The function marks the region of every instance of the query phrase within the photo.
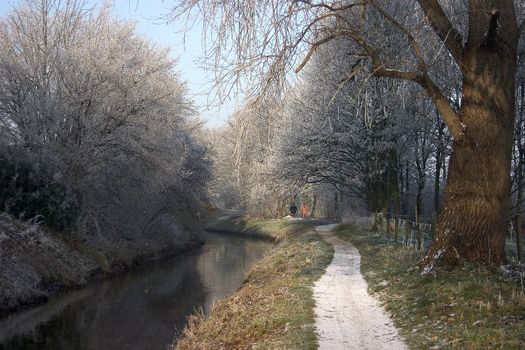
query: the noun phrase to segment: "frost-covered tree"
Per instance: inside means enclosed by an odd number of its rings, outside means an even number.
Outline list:
[[[343,192],[349,193],[364,200],[372,212],[379,211],[388,205],[392,193],[397,191],[396,177],[395,146],[393,129],[381,103],[377,104],[378,99],[372,100],[369,94],[384,91],[385,85],[375,82],[357,93],[354,86],[339,86],[337,75],[329,70],[331,60],[341,60],[340,56],[327,52],[330,61],[319,60],[314,69],[308,71],[298,93],[288,105],[288,117],[275,145],[277,154],[274,166],[276,175],[281,175],[282,180],[294,180],[300,184],[313,183],[328,183]]]
[[[282,108],[279,101],[268,98],[264,105],[254,104],[249,100],[231,116],[226,127],[216,132],[214,136],[214,152],[216,156],[214,168],[215,179],[212,185],[212,195],[221,207],[243,209],[250,214],[261,216],[274,216],[278,215],[281,194],[278,186],[270,180],[268,161],[271,157],[275,128],[280,117]]]
[[[434,128],[434,111],[428,99],[414,99],[421,91],[403,82],[390,80],[369,80],[365,85],[361,83],[363,72],[357,69],[362,60],[351,58],[347,40],[337,39],[323,46],[307,65],[287,105],[288,110],[279,137],[275,143],[278,155],[275,160],[276,174],[282,174],[281,180],[294,179],[300,183],[329,183],[340,191],[362,199],[371,212],[389,211],[399,213],[401,204],[405,215],[414,216],[414,211],[407,212],[407,207],[416,207],[421,212],[423,191],[432,169],[429,159],[434,149],[431,139]],[[341,79],[348,70],[354,72],[351,76]]]
[[[34,161],[46,164],[52,174],[75,193],[81,209],[75,227],[82,232],[110,238],[124,236],[131,239],[160,233],[168,235],[177,231],[175,224],[187,216],[186,225],[197,211],[198,202],[203,199],[205,184],[209,175],[209,163],[205,146],[199,139],[200,124],[190,116],[194,114],[183,83],[175,70],[175,62],[169,55],[168,49],[158,47],[136,34],[133,23],[119,21],[111,17],[109,5],[99,9],[89,9],[80,1],[29,0],[9,13],[0,24],[0,124],[3,146],[27,149]]]

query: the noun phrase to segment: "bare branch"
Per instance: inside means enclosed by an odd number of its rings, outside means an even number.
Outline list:
[[[459,117],[457,112],[452,107],[449,102],[428,75],[420,75],[412,72],[408,72],[393,70],[384,67],[382,63],[374,64],[373,76],[396,78],[417,82],[424,89],[428,96],[432,99],[454,138],[457,140],[464,138],[464,128]]]
[[[381,13],[381,15],[394,25],[399,30],[406,36],[409,42],[413,52],[417,60],[419,69],[426,74],[427,70],[427,66],[426,64],[420,47],[413,35],[398,21],[391,15],[387,11],[377,4],[375,0],[370,0],[371,4]]]
[[[345,4],[347,5],[340,5],[336,7],[325,3],[324,2],[318,3],[313,3],[312,1],[306,0],[297,0],[298,3],[302,3],[312,8],[322,8],[331,12],[342,11],[346,11],[358,6],[365,6],[368,4],[368,0],[360,2]]]
[[[460,140],[465,137],[464,132],[465,131],[457,112],[452,108],[448,100],[442,93],[432,80],[428,76],[424,76],[422,81],[418,82],[433,101],[437,109],[443,118],[455,140]]]
[[[330,40],[340,36],[346,36],[354,40],[360,46],[364,49],[364,53],[372,60],[372,75],[379,77],[397,78],[415,82],[421,85],[425,91],[434,102],[438,110],[443,117],[446,123],[455,139],[461,139],[464,135],[464,131],[461,122],[457,113],[452,107],[447,99],[443,95],[439,89],[431,79],[424,71],[420,74],[415,72],[395,70],[387,68],[375,48],[370,45],[363,37],[354,31],[348,30],[341,30],[333,33],[329,36],[315,43],[306,58],[298,69],[302,68],[308,59],[313,53],[317,47]]]
[[[461,56],[463,48],[463,39],[453,26],[447,17],[438,1],[439,0],[418,0],[418,1],[426,16],[426,17],[435,31],[453,56],[459,66],[461,63]]]
[[[346,35],[347,34],[339,32],[330,35],[312,44],[307,54],[299,66],[295,69],[295,73],[299,73],[304,67],[308,62],[317,49],[322,45],[338,37]]]

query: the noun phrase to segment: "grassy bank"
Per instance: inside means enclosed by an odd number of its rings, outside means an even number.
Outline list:
[[[221,228],[228,231],[235,230],[273,238],[278,242],[270,252],[253,267],[245,283],[230,297],[217,303],[211,313],[207,318],[197,314],[190,317],[176,348],[183,349],[316,349],[316,337],[314,333],[314,303],[311,286],[320,277],[331,260],[333,253],[332,247],[323,241],[312,227],[303,223],[279,221],[257,221],[242,219],[234,219],[230,226],[224,221]]]
[[[385,303],[385,307],[392,315],[396,325],[411,348],[418,349],[525,349],[525,296],[522,284],[505,277],[497,267],[491,268],[469,265],[431,277],[422,276],[414,266],[420,256],[403,247],[395,247],[379,234],[356,228],[349,225],[342,225],[337,228],[337,233],[341,238],[350,240],[357,246],[361,254],[362,272],[369,285],[369,289],[381,300]]]
[[[309,229],[311,226],[308,221],[298,220],[294,221],[276,220],[261,220],[240,216],[218,215],[209,220],[205,227],[206,230],[214,232],[242,235],[267,239],[278,242],[289,236],[291,231],[304,230]]]

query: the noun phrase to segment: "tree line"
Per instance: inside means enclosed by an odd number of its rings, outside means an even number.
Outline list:
[[[227,194],[227,200],[261,211],[274,208],[276,203],[283,200],[290,183],[311,188],[315,184],[328,184],[342,193],[350,193],[362,199],[369,210],[420,216],[423,212],[436,219],[436,228],[430,248],[420,265],[424,273],[432,273],[437,265],[455,265],[464,260],[488,264],[505,262],[505,235],[510,217],[519,220],[523,195],[521,145],[523,141],[523,59],[525,11],[523,2],[508,0],[472,1],[425,0],[398,2],[376,0],[356,1],[256,1],[224,2],[187,0],[172,8],[171,18],[204,19],[204,29],[213,40],[207,59],[216,72],[219,90],[226,91],[245,82],[249,97],[246,106],[237,112],[226,129],[217,136],[231,145],[222,145],[224,167],[234,170],[235,175],[221,175],[238,190],[234,196]]]

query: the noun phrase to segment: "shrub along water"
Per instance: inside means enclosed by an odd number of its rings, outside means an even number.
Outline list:
[[[78,216],[79,209],[77,196],[63,183],[51,175],[49,170],[41,163],[32,163],[22,148],[17,150],[12,148],[0,149],[0,208],[13,216],[23,219],[35,218],[53,230],[63,230],[72,225]]]

